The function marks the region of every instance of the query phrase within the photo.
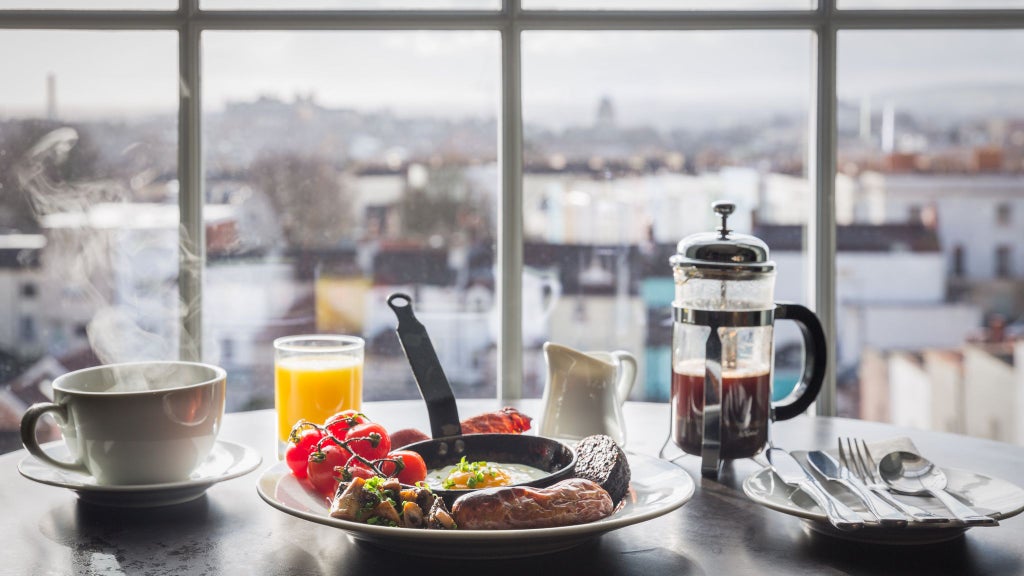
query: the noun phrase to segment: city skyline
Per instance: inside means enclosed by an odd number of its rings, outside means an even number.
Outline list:
[[[622,125],[683,125],[697,123],[718,109],[723,114],[770,114],[808,109],[811,90],[812,37],[807,32],[533,32],[524,33],[523,97],[526,122],[559,128],[590,123],[600,97],[614,99]],[[203,101],[205,113],[220,112],[227,103],[269,96],[289,101],[297,94],[313,94],[324,107],[448,117],[497,117],[500,90],[498,34],[493,32],[211,32],[203,39]],[[45,116],[47,77],[57,76],[58,108],[63,119],[76,120],[177,112],[178,101],[176,36],[173,32],[17,31],[0,31],[0,50],[22,52],[24,57],[0,62],[0,76],[10,78],[0,99],[0,117]],[[917,101],[955,80],[964,86],[1011,86],[1010,100],[1023,91],[1024,64],[1014,55],[1024,53],[1024,34],[1004,31],[841,32],[839,36],[839,98],[879,100],[920,91]]]

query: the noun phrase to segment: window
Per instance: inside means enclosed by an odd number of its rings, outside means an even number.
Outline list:
[[[24,250],[0,265],[0,284],[28,277],[21,292],[32,300],[17,308],[5,307],[0,325],[13,326],[20,322],[19,334],[0,331],[0,345],[4,358],[17,358],[22,371],[53,364],[81,366],[140,358],[167,359],[179,357],[180,325],[178,288],[180,221],[177,178],[177,35],[171,30],[86,31],[53,29],[1,29],[0,52],[21,56],[0,59],[0,189],[0,238],[42,237],[33,251]],[[19,321],[13,314],[27,314]]]
[[[995,252],[995,274],[996,278],[1010,278],[1012,274],[1012,247],[1007,245],[1001,245],[996,247]]]
[[[922,207],[918,205],[912,205],[908,207],[908,212],[907,223],[918,223],[922,221],[922,213],[923,215]]]
[[[1011,204],[1007,203],[1001,203],[996,206],[996,215],[995,219],[996,225],[1003,227],[1012,226],[1012,221],[1013,209]]]
[[[953,247],[953,251],[952,268],[951,273],[953,277],[958,278],[965,276],[966,250],[964,246],[959,244]]]
[[[1014,289],[991,279],[1009,274],[1010,254],[1001,247],[1011,230],[992,225],[1000,206],[1024,199],[1024,176],[1004,161],[1010,153],[1006,133],[1020,120],[1019,97],[996,87],[1007,74],[1019,74],[1021,64],[1010,54],[1024,48],[1024,32],[1017,30],[840,30],[837,41],[838,165],[843,167],[837,180],[837,266],[843,279],[837,282],[837,384],[840,390],[857,390],[861,398],[883,397],[893,422],[921,413],[921,404],[910,400],[914,377],[893,367],[909,354],[921,359],[914,369],[931,388],[933,401],[921,416],[928,427],[959,433],[983,429],[972,410],[963,419],[946,419],[947,407],[958,406],[956,388],[979,378],[957,354],[979,332],[990,313],[1011,311]],[[879,378],[860,369],[879,357],[888,368],[890,379]],[[845,243],[843,231],[848,228],[862,231],[861,243]],[[873,418],[864,401],[853,416]],[[959,77],[956,87],[945,79]],[[1019,238],[1024,228],[1012,230]]]
[[[523,8],[533,10],[555,9],[566,10],[572,9],[579,10],[679,10],[682,4],[677,0],[522,0]],[[815,8],[815,0],[687,0],[683,9],[688,10],[804,10]]]
[[[303,9],[364,10],[372,9],[385,10],[422,10],[445,9],[480,10],[496,10],[500,8],[500,0],[200,0],[199,4],[203,9],[216,10],[299,10]]]
[[[361,335],[366,341],[365,400],[420,397],[394,335],[395,318],[384,302],[392,291],[411,292],[418,316],[428,329],[457,397],[495,393],[494,248],[498,196],[497,151],[498,77],[491,72],[499,59],[500,39],[496,32],[430,31],[232,32],[208,31],[202,36],[206,215],[218,214],[218,235],[207,234],[207,265],[204,270],[204,333],[237,345],[229,349],[203,349],[205,357],[240,375],[239,391],[228,401],[236,406],[273,405],[273,338],[298,333],[329,332]]]
[[[0,11],[7,10],[36,10],[51,9],[74,10],[172,10],[177,8],[179,0],[0,0]]]
[[[664,401],[668,390],[669,313],[674,290],[667,258],[684,235],[715,228],[710,201],[729,198],[740,206],[732,227],[766,239],[778,268],[776,296],[814,307],[831,334],[833,365],[817,410],[862,418],[900,383],[871,381],[898,352],[920,357],[922,374],[941,374],[948,389],[964,367],[933,362],[932,349],[957,353],[994,311],[1020,318],[1019,285],[1005,281],[1024,266],[1011,248],[1024,233],[1024,150],[1024,120],[1019,107],[1024,47],[1024,1],[992,0],[966,4],[943,0],[693,0],[355,0],[179,0],[101,0],[0,0],[0,52],[22,56],[0,60],[0,235],[46,237],[37,258],[0,250],[0,287],[35,283],[36,344],[18,343],[18,316],[1,321],[0,348],[31,363],[76,354],[90,363],[143,356],[196,358],[227,364],[233,410],[272,406],[270,341],[277,335],[311,332],[354,332],[367,338],[366,399],[419,398],[383,299],[392,291],[410,292],[459,397],[537,397],[544,386],[542,342],[551,340],[586,349],[630,349],[642,362],[634,399]],[[779,326],[776,385],[781,391],[799,376],[799,333]],[[935,409],[932,426],[984,429]],[[97,29],[82,31],[82,15]],[[62,335],[55,325],[80,328]]]
[[[541,396],[546,371],[541,347],[546,339],[582,350],[642,350],[648,371],[634,389],[634,399],[668,400],[670,388],[669,366],[673,280],[668,258],[683,237],[715,228],[711,202],[726,196],[738,201],[738,211],[729,219],[735,230],[776,237],[783,228],[796,234],[797,241],[774,245],[773,260],[795,278],[779,287],[779,299],[804,300],[800,277],[805,269],[800,237],[807,220],[806,134],[810,110],[811,74],[810,34],[805,31],[529,32],[523,34],[523,107],[524,111],[523,248],[525,271],[522,288],[524,363],[523,396]],[[801,344],[799,333],[780,323],[777,345]],[[796,384],[795,374],[779,370],[788,385]],[[562,296],[552,301],[543,291],[552,287]],[[749,82],[759,86],[757,93],[742,89]],[[700,58],[678,58],[679,54],[702,54]]]
[[[36,323],[36,318],[29,316],[22,316],[19,320],[19,338],[23,340],[28,344],[34,344],[37,338]]]

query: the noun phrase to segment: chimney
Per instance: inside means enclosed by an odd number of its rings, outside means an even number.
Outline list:
[[[872,109],[870,96],[863,96],[860,103],[859,136],[863,142],[869,142],[871,138],[871,115]]]
[[[56,81],[55,75],[52,72],[47,75],[47,83],[46,87],[47,91],[46,110],[46,116],[48,120],[57,120]]]
[[[882,125],[881,130],[881,145],[883,153],[890,154],[895,151],[895,104],[891,101],[887,101],[883,109]]]

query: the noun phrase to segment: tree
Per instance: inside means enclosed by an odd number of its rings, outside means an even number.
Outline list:
[[[444,165],[426,171],[426,181],[420,185],[409,185],[400,203],[399,208],[405,234],[421,238],[439,235],[449,242],[457,235],[478,235],[481,227],[486,229],[488,220],[486,202],[467,179],[463,168],[455,165]]]
[[[354,195],[339,174],[327,160],[314,156],[301,156],[294,153],[261,154],[250,167],[251,183],[256,190],[266,195],[279,218],[279,223],[286,242],[290,248],[309,249],[331,247],[346,239],[354,239],[356,222],[353,206]]]

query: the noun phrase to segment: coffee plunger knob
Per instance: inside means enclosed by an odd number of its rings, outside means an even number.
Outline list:
[[[717,201],[712,203],[713,210],[720,215],[722,219],[720,227],[716,229],[720,234],[721,239],[725,239],[731,231],[727,227],[727,219],[735,210],[735,203],[730,201]]]

